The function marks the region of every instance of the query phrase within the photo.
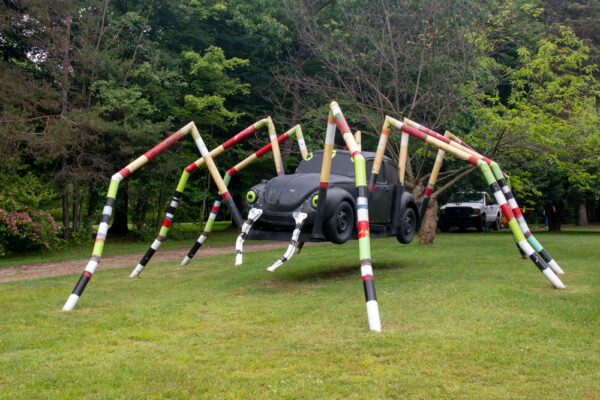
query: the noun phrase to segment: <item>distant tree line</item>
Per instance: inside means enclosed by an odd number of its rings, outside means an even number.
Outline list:
[[[439,131],[450,130],[505,167],[520,202],[534,208],[539,220],[544,209],[552,218],[551,228],[560,229],[561,220],[586,224],[588,216],[596,219],[600,189],[600,144],[597,79],[600,41],[596,32],[600,19],[599,1],[515,0],[502,3],[440,0],[406,1],[307,0],[301,1],[250,0],[62,0],[51,2],[36,0],[3,0],[0,4],[0,152],[0,209],[13,213],[51,208],[59,220],[63,240],[89,237],[98,218],[109,176],[188,121],[194,120],[212,148],[255,121],[271,114],[281,132],[300,122],[313,149],[322,148],[327,104],[335,98],[341,105],[352,128],[365,132],[364,149],[374,149],[384,116],[408,117]],[[191,141],[178,144],[122,183],[110,234],[127,233],[129,221],[141,234],[155,232],[183,168],[200,156]],[[443,202],[450,188],[484,188],[484,182],[469,167],[449,158],[428,211],[420,242],[433,242],[438,199]],[[200,172],[189,180],[189,189],[177,214],[177,221],[200,221],[203,206],[217,195],[206,173]],[[420,200],[437,151],[411,143],[407,185]],[[265,159],[232,182],[232,192],[239,200],[244,189],[267,175],[273,162]],[[220,156],[216,162],[224,171],[267,140],[259,134],[249,142]],[[300,154],[291,142],[282,146],[287,166],[292,171]],[[389,142],[389,154],[396,158],[400,147],[396,136]],[[0,237],[12,234],[0,227]]]

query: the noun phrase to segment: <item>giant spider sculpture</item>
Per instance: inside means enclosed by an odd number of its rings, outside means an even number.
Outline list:
[[[307,241],[330,241],[342,243],[351,238],[358,238],[360,267],[365,295],[368,322],[371,330],[382,331],[373,277],[370,247],[370,237],[396,236],[401,243],[410,242],[424,214],[443,161],[444,154],[448,153],[477,167],[481,170],[499,205],[522,255],[529,258],[557,290],[565,287],[557,275],[564,272],[531,233],[500,168],[497,163],[483,156],[450,132],[442,135],[408,119],[401,121],[389,116],[385,117],[376,153],[361,152],[360,131],[353,135],[337,102],[331,102],[323,152],[308,153],[300,126],[296,126],[277,138],[271,118],[260,120],[209,152],[192,122],[113,175],[91,259],[63,308],[68,311],[73,309],[99,263],[119,182],[190,131],[198,146],[202,157],[184,169],[158,236],[130,276],[138,276],[165,239],[176,209],[190,173],[206,164],[223,200],[231,211],[233,221],[242,230],[236,242],[236,265],[241,265],[244,239],[269,239],[288,240],[292,231],[290,243],[283,257],[267,269],[273,271],[289,259]],[[408,146],[408,140],[411,136],[439,149],[420,210],[404,186]],[[227,186],[232,176],[269,151],[273,152],[277,176],[267,183],[256,185],[247,193],[248,219],[244,223],[236,205],[227,191]],[[268,126],[270,143],[227,171],[222,179],[212,159],[263,126]],[[311,170],[299,175],[300,166],[294,178],[309,196],[304,199],[284,177],[279,147],[280,143],[292,136],[296,138],[305,164],[314,157],[321,165],[319,172]],[[384,154],[391,127],[401,131],[401,146],[397,169]],[[210,234],[221,200],[216,199],[204,230],[181,264],[186,265]],[[369,203],[381,198],[380,188],[392,196],[391,211],[381,220],[376,220],[381,207],[370,210]],[[335,135],[338,128],[349,152],[334,150]],[[373,165],[367,185],[367,165]],[[290,202],[285,203],[282,196],[287,196]]]

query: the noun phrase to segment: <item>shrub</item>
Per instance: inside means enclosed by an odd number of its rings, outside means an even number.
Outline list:
[[[60,242],[58,235],[59,231],[59,227],[50,214],[42,210],[35,210],[12,199],[7,199],[0,204],[0,254],[46,248],[51,249],[56,248]]]

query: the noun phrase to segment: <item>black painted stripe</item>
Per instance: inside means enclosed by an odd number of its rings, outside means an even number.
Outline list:
[[[502,187],[508,187],[508,185],[505,179],[503,178],[499,179],[498,181]]]
[[[225,201],[231,213],[233,219],[238,228],[241,228],[243,224],[243,221],[240,213],[232,198],[233,197],[228,197],[226,201]]]
[[[361,267],[367,265],[371,266],[371,259],[367,258],[368,259],[361,259],[360,261],[360,265]]]
[[[108,224],[110,221],[111,215],[109,214],[102,214],[102,217],[100,223],[104,223]]]
[[[365,294],[365,298],[366,302],[375,300],[376,302],[376,296],[374,283],[373,279],[368,279],[363,281],[363,285]]]
[[[109,197],[108,196],[105,204],[107,206],[113,207],[115,200],[115,198]]]
[[[237,250],[236,248],[236,254],[243,254],[242,250]]]
[[[147,263],[151,258],[155,252],[156,251],[152,248],[149,248],[145,254],[140,261],[140,263],[142,266],[146,266]]]
[[[169,214],[174,215],[176,208],[177,207],[169,206],[167,210],[167,214]]]
[[[528,238],[532,236],[531,232],[528,230],[525,232],[524,233],[525,238]]]
[[[504,194],[507,200],[512,199],[514,199],[514,197],[511,191],[509,190],[504,193]]]
[[[192,247],[189,252],[187,256],[189,257],[187,258],[193,258],[198,249],[200,248],[202,244],[197,241]]]
[[[368,190],[366,186],[361,186],[363,185],[357,187],[358,198],[359,197],[363,197],[367,198],[368,196]]]
[[[90,277],[89,277],[84,274],[82,274],[75,287],[72,293],[77,295],[80,296],[84,290],[90,279]]]
[[[550,262],[553,260],[551,256],[549,254],[545,249],[542,249],[539,253],[545,261],[545,262],[549,263]]]
[[[419,221],[421,221],[427,209],[428,204],[430,199],[430,197],[424,197],[420,206],[419,213]]]
[[[491,186],[493,192],[501,192],[501,190],[497,182],[493,182],[490,186]]]
[[[180,200],[182,193],[178,191],[175,191],[174,195],[173,196],[173,200],[178,201]]]
[[[375,184],[375,183],[377,179],[378,174],[373,172],[372,172],[370,176],[369,183],[369,187],[370,187]]]
[[[548,267],[544,261],[542,260],[538,254],[534,252],[530,256],[530,258],[540,270],[541,271],[543,271],[548,268]]]

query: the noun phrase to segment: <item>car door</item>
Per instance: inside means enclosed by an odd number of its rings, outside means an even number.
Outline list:
[[[484,193],[484,200],[485,206],[484,208],[486,216],[486,221],[489,222],[493,221],[497,218],[494,212],[494,208],[489,196],[487,193]]]
[[[395,175],[390,176],[387,160],[384,160],[381,167],[378,175],[374,192],[370,193],[369,200],[369,212],[370,222],[376,224],[388,224],[391,220],[391,209],[393,202],[393,198],[395,185],[392,183]],[[369,160],[367,163],[367,171],[371,171],[373,160]]]

